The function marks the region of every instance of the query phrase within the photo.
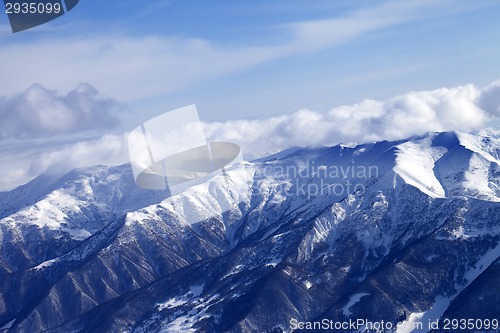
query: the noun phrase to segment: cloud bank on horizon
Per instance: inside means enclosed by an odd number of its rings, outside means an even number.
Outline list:
[[[262,119],[206,123],[205,130],[207,137],[212,140],[231,141],[241,145],[246,156],[253,158],[276,152],[292,146],[321,145],[331,145],[341,143],[356,144],[384,140],[396,140],[428,132],[454,131],[472,131],[488,126],[500,118],[500,81],[495,81],[483,89],[472,84],[426,91],[416,91],[397,96],[384,101],[366,100],[355,104],[335,107],[327,112],[323,112],[304,109],[289,114]]]
[[[120,122],[118,114],[126,109],[125,105],[112,99],[100,97],[96,89],[89,85],[81,83],[66,95],[59,95],[56,91],[47,89],[39,84],[33,84],[23,92],[15,94],[9,97],[0,97],[0,135],[0,139],[12,138],[36,138],[64,134],[73,134],[77,132],[90,132],[98,130],[109,130],[118,126]]]
[[[242,148],[245,159],[249,160],[265,156],[293,146],[307,146],[330,145],[341,143],[355,144],[383,140],[397,140],[431,131],[450,131],[454,130],[467,132],[490,126],[500,120],[500,80],[481,88],[472,84],[426,91],[416,91],[397,96],[384,101],[364,100],[355,104],[335,107],[326,112],[303,109],[292,113],[258,119],[245,119],[203,123],[205,134],[208,141],[229,141],[239,144]],[[7,189],[26,181],[44,172],[64,172],[75,168],[100,164],[109,165],[118,165],[128,162],[127,133],[122,135],[114,134],[104,134],[100,137],[61,145],[51,150],[47,149],[40,153],[39,148],[26,156],[27,146],[23,149],[25,158],[30,161],[26,169],[13,169],[0,175],[0,188]],[[74,114],[70,108],[60,108],[58,113],[39,113],[43,123],[48,122],[59,123]],[[116,105],[108,100],[95,99],[98,94],[92,87],[85,85],[85,91],[90,91],[93,98],[81,100],[79,106],[94,103],[105,111],[111,105]],[[54,99],[42,99],[31,99],[30,109],[42,109],[54,104]],[[98,128],[103,119],[115,121],[108,113],[104,112],[100,117],[96,117],[85,126]],[[62,97],[39,86],[35,86],[36,90],[53,97],[58,102]],[[10,122],[21,124],[24,120],[23,113],[12,113],[10,117],[18,116]],[[12,159],[16,158],[16,152],[4,149],[3,154]],[[52,127],[48,127],[38,134],[45,133]],[[30,99],[19,97],[24,103]],[[80,87],[74,91],[79,91],[84,88]]]

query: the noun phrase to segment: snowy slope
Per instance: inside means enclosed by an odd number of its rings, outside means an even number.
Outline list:
[[[394,171],[403,178],[406,183],[412,185],[433,198],[441,198],[451,195],[468,195],[488,200],[499,201],[500,195],[495,172],[500,165],[499,150],[500,143],[498,139],[488,137],[484,138],[467,134],[454,132],[450,133],[429,134],[424,138],[403,143],[397,146],[397,157]]]

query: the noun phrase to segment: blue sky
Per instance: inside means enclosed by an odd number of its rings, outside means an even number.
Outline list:
[[[327,109],[333,106],[356,102],[366,98],[382,99],[413,90],[429,89],[470,83],[485,85],[499,78],[500,46],[495,41],[500,30],[500,4],[495,1],[408,1],[402,2],[380,1],[259,1],[243,2],[219,1],[127,1],[111,2],[82,0],[75,10],[53,22],[24,33],[13,34],[4,29],[0,39],[1,49],[18,47],[17,53],[24,50],[40,54],[39,60],[17,55],[13,50],[2,57],[3,66],[27,68],[21,78],[5,80],[0,87],[6,95],[24,90],[31,83],[39,83],[50,89],[68,90],[80,82],[89,83],[105,95],[124,101],[146,118],[154,114],[195,102],[206,120],[248,118],[306,108]],[[51,73],[52,69],[40,70],[45,65],[58,66],[63,73]],[[6,25],[6,17],[2,16],[2,26]]]
[[[140,2],[136,0],[110,1],[81,0],[79,5],[66,15],[34,29],[12,34],[6,15],[0,15],[0,152],[0,190],[16,186],[57,165],[67,168],[96,164],[118,164],[128,162],[122,135],[147,119],[185,105],[196,104],[209,138],[239,143],[251,157],[274,152],[291,145],[330,144],[399,138],[427,131],[459,130],[466,131],[497,125],[500,114],[500,45],[497,41],[500,30],[500,2],[491,0],[415,0],[401,1],[315,0],[196,1],[178,0]]]

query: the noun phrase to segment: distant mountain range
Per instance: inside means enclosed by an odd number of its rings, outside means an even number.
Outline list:
[[[170,198],[162,191],[143,190],[136,186],[129,165],[114,167],[97,166],[73,171],[63,176],[43,175],[9,192],[0,192],[0,331],[13,332],[270,332],[378,332],[392,333],[423,332],[499,332],[500,308],[500,134],[492,130],[471,134],[455,132],[433,133],[394,142],[386,141],[349,147],[292,148],[272,156],[226,170],[225,174]],[[453,319],[475,319],[469,326],[452,329]]]

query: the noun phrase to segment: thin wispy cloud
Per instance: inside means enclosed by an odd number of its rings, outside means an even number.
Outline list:
[[[411,2],[389,1],[372,8],[358,10],[336,18],[291,23],[284,26],[294,35],[294,39],[287,44],[287,48],[296,52],[307,50],[315,50],[325,48],[345,42],[358,36],[369,32],[407,22],[421,19],[435,15],[436,10],[450,1],[425,1]],[[423,15],[415,15],[418,13]]]
[[[33,83],[33,78],[43,78],[43,84],[48,87],[62,89],[73,86],[75,78],[84,82],[90,82],[105,93],[125,101],[131,101],[178,91],[190,85],[208,79],[247,69],[253,66],[297,55],[324,49],[347,42],[367,33],[411,21],[421,20],[434,15],[449,1],[423,1],[403,3],[391,1],[366,9],[355,11],[330,19],[296,22],[275,26],[276,29],[283,30],[288,37],[277,40],[271,45],[235,47],[213,40],[186,37],[158,36],[153,35],[132,37],[115,35],[96,37],[75,37],[60,39],[34,41],[0,46],[0,61],[3,65],[2,74],[12,79],[0,82],[0,90],[5,94],[14,93]]]

